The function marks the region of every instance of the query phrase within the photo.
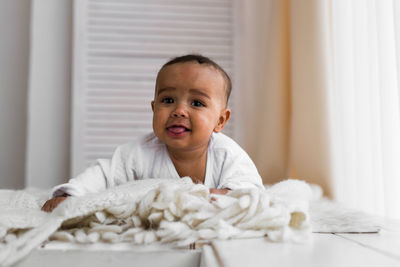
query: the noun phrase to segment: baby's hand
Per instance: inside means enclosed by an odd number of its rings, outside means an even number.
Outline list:
[[[68,197],[66,196],[59,196],[46,201],[41,210],[47,212],[51,212],[53,210],[62,202]]]
[[[231,190],[227,189],[222,189],[210,188],[209,190],[211,194],[219,194],[224,195],[226,194]],[[211,202],[214,201],[215,201],[217,200],[213,197],[211,197]]]
[[[230,190],[228,189],[219,189],[211,188],[209,189],[211,194],[223,194],[223,195],[228,193]]]

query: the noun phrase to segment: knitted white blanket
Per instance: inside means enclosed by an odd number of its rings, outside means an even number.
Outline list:
[[[313,196],[312,190],[307,183],[296,180],[287,180],[261,191],[257,189],[245,189],[232,191],[225,195],[210,195],[208,189],[204,185],[194,184],[188,177],[178,180],[154,179],[132,182],[100,193],[87,195],[83,197],[70,197],[62,203],[51,213],[41,212],[40,208],[46,199],[43,193],[20,191],[0,190],[0,266],[8,266],[21,259],[47,239],[83,243],[106,242],[132,242],[137,244],[162,243],[184,246],[199,240],[223,239],[267,236],[272,241],[299,241],[306,240],[311,232],[311,224],[308,209]],[[320,217],[320,223],[315,226],[323,229],[329,224]]]
[[[178,180],[152,179],[132,182],[97,194],[92,194],[82,197],[70,197],[51,213],[41,212],[40,208],[45,200],[32,193],[21,191],[4,191],[0,197],[0,237],[2,244],[0,258],[0,265],[10,265],[25,256],[33,249],[49,238],[53,239],[83,243],[104,242],[133,242],[138,244],[158,242],[163,243],[172,243],[178,246],[187,245],[195,241],[200,240],[252,237],[268,235],[271,240],[303,240],[310,232],[308,205],[312,191],[306,183],[293,180],[288,180],[262,192],[257,189],[234,190],[227,195],[211,195],[215,200],[211,199],[208,188],[203,185],[193,184],[189,177]]]

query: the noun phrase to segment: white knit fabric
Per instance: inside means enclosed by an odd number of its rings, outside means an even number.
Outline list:
[[[190,177],[177,180],[153,179],[132,182],[109,189],[105,192],[89,194],[82,197],[70,197],[51,213],[40,212],[39,208],[44,201],[42,196],[34,199],[30,193],[0,191],[0,200],[5,195],[19,194],[13,202],[0,201],[0,265],[10,265],[25,256],[33,249],[48,239],[82,243],[107,242],[132,242],[137,244],[162,243],[184,246],[199,240],[222,239],[266,236],[273,241],[305,241],[311,232],[308,205],[312,197],[312,191],[307,183],[295,180],[288,180],[271,187],[264,191],[253,188],[233,190],[226,195],[210,195],[207,186],[192,183]],[[15,205],[19,208],[16,212],[12,212]]]

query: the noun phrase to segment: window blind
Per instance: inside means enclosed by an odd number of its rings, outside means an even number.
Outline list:
[[[97,158],[110,158],[116,147],[120,144],[128,142],[140,135],[152,131],[152,113],[150,103],[153,99],[156,74],[160,67],[170,58],[188,53],[199,53],[211,58],[221,65],[232,78],[234,49],[233,38],[233,0],[84,0],[76,0],[74,4],[74,46],[72,116],[72,129],[71,174],[75,176]],[[224,131],[232,136],[234,132],[234,118],[232,117]],[[229,106],[234,107],[234,91]]]

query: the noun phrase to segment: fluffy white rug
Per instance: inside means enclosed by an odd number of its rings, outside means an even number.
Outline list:
[[[320,189],[297,180],[287,180],[269,187],[264,191],[253,189],[234,190],[227,195],[210,195],[208,189],[203,185],[193,184],[189,178],[177,180],[153,179],[133,182],[96,194],[92,194],[82,197],[70,197],[51,213],[41,212],[40,208],[47,198],[46,192],[24,190],[20,191],[0,190],[0,265],[11,265],[25,256],[33,249],[47,239],[83,243],[108,242],[132,242],[137,244],[166,243],[178,246],[184,246],[199,240],[225,239],[266,236],[273,241],[302,241],[307,239],[311,232],[311,225],[314,232],[367,232],[379,230],[379,225],[373,218],[341,207],[332,202],[322,199]]]
[[[43,194],[23,191],[0,191],[0,237],[2,245],[0,255],[0,265],[10,265],[25,256],[33,249],[49,238],[59,240],[83,243],[104,242],[133,242],[138,244],[159,242],[183,246],[198,240],[222,239],[266,236],[275,241],[300,241],[306,239],[311,231],[308,210],[308,205],[312,195],[311,189],[306,183],[294,180],[284,181],[264,191],[253,189],[235,190],[226,195],[210,195],[208,189],[203,185],[193,184],[189,178],[177,180],[153,179],[132,182],[100,193],[87,195],[83,197],[71,197],[62,203],[51,213],[40,212],[40,208],[44,201]]]

